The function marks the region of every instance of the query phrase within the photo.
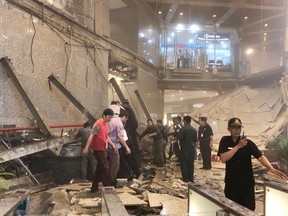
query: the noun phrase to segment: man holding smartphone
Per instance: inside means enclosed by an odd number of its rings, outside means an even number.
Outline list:
[[[242,126],[242,121],[238,118],[231,118],[228,122],[228,131],[230,132],[230,136],[223,136],[220,142],[219,147],[218,154],[222,162],[226,163],[225,184],[225,190],[224,188],[225,196],[228,198],[253,211],[255,210],[255,195],[254,190],[255,182],[253,174],[252,163],[251,157],[252,155],[264,166],[273,173],[278,176],[286,179],[287,177],[284,173],[274,168],[267,159],[258,148],[254,142],[246,138],[241,136]]]

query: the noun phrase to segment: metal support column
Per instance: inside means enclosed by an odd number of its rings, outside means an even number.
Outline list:
[[[27,172],[33,179],[39,186],[40,184],[40,183],[31,172],[30,170],[23,162],[20,158],[16,158],[18,159],[14,159],[16,160],[22,165]],[[11,148],[8,143],[7,143],[2,139],[0,139],[1,142],[5,145],[7,149],[11,149]]]
[[[138,90],[135,90],[134,92],[137,97],[137,99],[138,99],[143,110],[145,114],[148,119],[152,119],[150,113],[143,100]]]
[[[48,77],[49,82],[52,82],[62,93],[71,103],[75,105],[78,110],[89,120],[93,122],[96,121],[92,114],[90,114],[88,110],[71,94],[57,78],[56,78],[53,74]]]
[[[37,122],[38,125],[43,133],[46,137],[51,137],[51,135],[49,131],[44,123],[36,109],[26,93],[24,89],[21,85],[16,76],[14,72],[13,73],[14,68],[11,62],[8,58],[9,57],[5,57],[0,59],[0,62],[5,70],[8,76],[11,80],[21,96],[26,104],[31,113]]]
[[[112,78],[108,81],[113,85],[114,89],[116,92],[121,102],[123,102],[125,98],[119,86],[114,78]]]

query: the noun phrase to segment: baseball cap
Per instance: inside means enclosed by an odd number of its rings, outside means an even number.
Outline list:
[[[206,122],[207,121],[207,117],[203,116],[200,116],[199,119],[201,121],[205,121]]]
[[[242,123],[240,119],[238,118],[234,118],[236,117],[232,118],[228,121],[228,126],[242,126]]]

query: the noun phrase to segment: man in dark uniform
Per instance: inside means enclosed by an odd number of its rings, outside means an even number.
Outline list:
[[[164,163],[163,154],[163,138],[158,126],[154,125],[153,120],[151,119],[147,119],[147,126],[146,130],[142,133],[139,139],[141,140],[145,135],[147,135],[151,138],[153,138],[152,151],[152,152],[154,159],[154,163],[159,166],[162,167]]]
[[[222,137],[219,147],[218,156],[220,156],[221,161],[226,163],[225,183],[225,187],[224,191],[226,197],[253,211],[255,210],[255,197],[254,188],[255,182],[253,174],[251,157],[252,155],[257,158],[260,163],[273,173],[278,176],[282,178],[288,178],[285,174],[278,170],[274,169],[266,157],[263,155],[254,142],[241,135],[242,123],[239,118],[231,118],[228,122],[228,130],[231,135]]]
[[[163,139],[163,145],[162,149],[163,155],[164,164],[166,164],[166,156],[165,152],[168,140],[168,134],[167,129],[163,124],[162,120],[160,119],[157,120],[157,125],[162,135]]]
[[[203,162],[203,167],[199,169],[201,169],[210,170],[212,166],[211,165],[211,151],[213,144],[213,132],[211,127],[207,122],[207,117],[201,116],[203,117],[199,117],[199,123],[200,125],[198,131],[198,138],[200,146],[200,151],[202,156]]]
[[[182,127],[181,120],[181,116],[177,115],[179,116],[173,118],[173,126],[174,130],[173,132],[168,134],[169,136],[172,135],[172,140],[169,151],[169,155],[168,159],[170,160],[174,152],[179,161],[180,159],[180,150],[179,141],[177,139],[177,135],[180,131],[183,126]]]
[[[183,182],[194,182],[194,170],[195,150],[195,145],[197,141],[197,133],[195,129],[191,126],[191,117],[189,116],[184,116],[183,120],[184,122],[184,126],[177,135],[177,139],[179,140],[181,149],[180,150],[180,165],[182,177]]]

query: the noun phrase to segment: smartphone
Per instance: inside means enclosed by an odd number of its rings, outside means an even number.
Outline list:
[[[245,139],[247,137],[244,135],[244,131],[243,131],[241,139]]]

